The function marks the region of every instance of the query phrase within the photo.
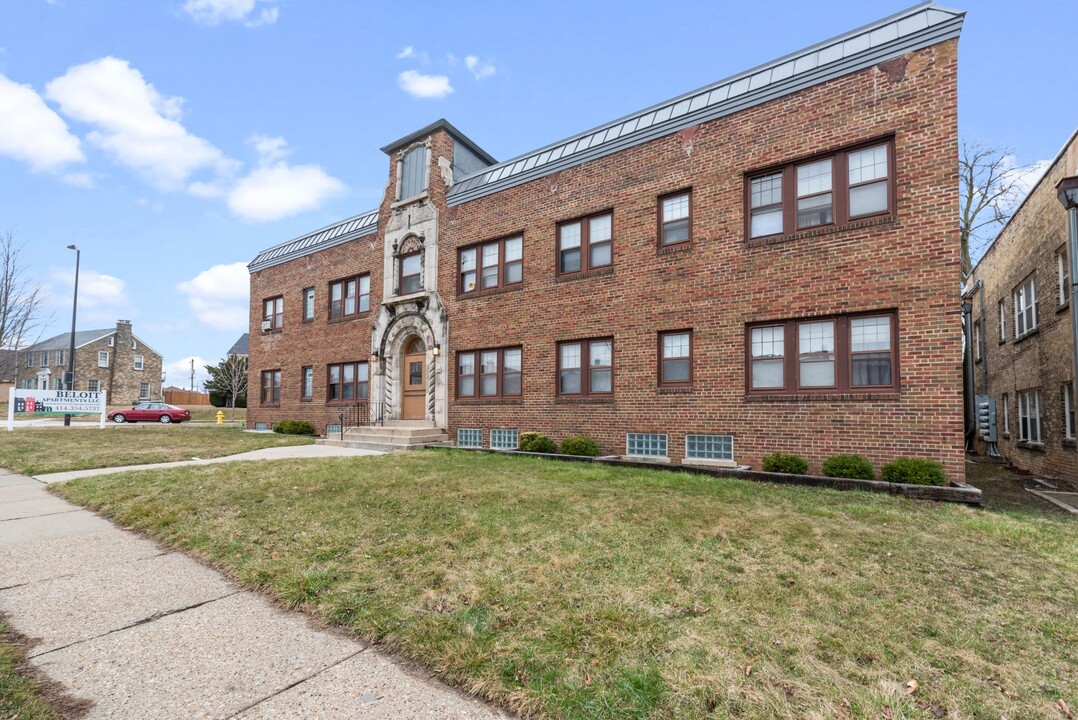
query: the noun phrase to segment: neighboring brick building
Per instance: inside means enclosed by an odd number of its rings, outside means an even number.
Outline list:
[[[108,404],[129,404],[141,399],[161,399],[162,356],[133,334],[130,320],[119,320],[114,329],[76,331],[75,336],[75,390],[105,390]],[[62,389],[64,374],[67,370],[71,335],[65,332],[20,351],[17,384],[19,388]]]
[[[391,160],[382,206],[267,250],[251,261],[250,425],[304,417],[322,431],[338,411],[365,397],[372,416],[425,419],[447,429],[460,445],[513,446],[516,431],[541,431],[558,440],[580,432],[596,437],[604,453],[756,465],[772,450],[799,452],[817,469],[825,456],[861,452],[879,465],[897,456],[929,456],[942,462],[951,479],[963,478],[957,169],[957,40],[964,14],[930,5],[923,5],[507,162],[497,163],[450,124],[442,120],[383,148]]]
[[[973,320],[977,324],[974,377],[976,394],[990,396],[997,404],[998,450],[1014,465],[1042,477],[1059,479],[1078,490],[1078,449],[1075,438],[1075,412],[1072,314],[1074,310],[1070,290],[1067,213],[1057,198],[1056,186],[1062,178],[1078,174],[1078,131],[1071,138],[972,271],[969,285],[973,290]],[[977,449],[987,450],[978,435]],[[987,391],[984,382],[984,364],[987,368]]]

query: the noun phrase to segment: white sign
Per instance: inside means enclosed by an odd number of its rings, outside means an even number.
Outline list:
[[[102,391],[52,390],[19,390],[12,388],[9,392],[8,417],[7,429],[11,432],[14,428],[14,418],[16,413],[31,414],[35,416],[77,414],[100,414],[100,427],[105,427],[106,415],[106,393]]]

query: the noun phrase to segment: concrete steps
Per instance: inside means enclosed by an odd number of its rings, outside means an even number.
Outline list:
[[[317,440],[318,444],[330,446],[386,451],[415,448],[427,445],[451,445],[449,435],[442,429],[435,427],[432,421],[390,421],[384,426],[369,426],[350,428],[344,432],[343,439],[337,435]]]

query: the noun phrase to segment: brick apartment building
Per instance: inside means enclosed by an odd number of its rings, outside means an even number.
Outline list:
[[[115,328],[75,332],[75,390],[105,390],[108,404],[129,404],[141,399],[161,399],[162,356],[133,334],[131,321],[119,320]],[[63,389],[64,375],[68,368],[71,333],[62,333],[19,351],[17,387],[25,389]]]
[[[1078,131],[1071,138],[972,271],[971,278],[975,348],[973,353],[975,393],[993,398],[996,405],[998,451],[1014,465],[1042,477],[1059,480],[1078,490],[1078,448],[1075,425],[1075,396],[1071,284],[1068,245],[1067,212],[1058,200],[1056,186],[1062,178],[1078,175]],[[977,450],[988,450],[978,435]]]
[[[740,463],[755,465],[778,449],[804,455],[816,470],[829,454],[857,452],[880,464],[899,456],[935,457],[953,480],[963,478],[957,167],[957,44],[964,13],[925,4],[500,164],[444,119],[381,148],[390,158],[385,196],[379,207],[266,250],[251,261],[250,425],[305,417],[322,432],[340,410],[361,400],[372,417],[428,420],[462,445],[515,448],[517,432],[538,431],[557,439],[583,432],[599,440],[602,452],[688,462]]]

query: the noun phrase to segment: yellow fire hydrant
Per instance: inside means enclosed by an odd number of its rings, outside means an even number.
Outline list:
[[[223,425],[224,419],[224,412],[219,410],[216,414],[216,425]]]

